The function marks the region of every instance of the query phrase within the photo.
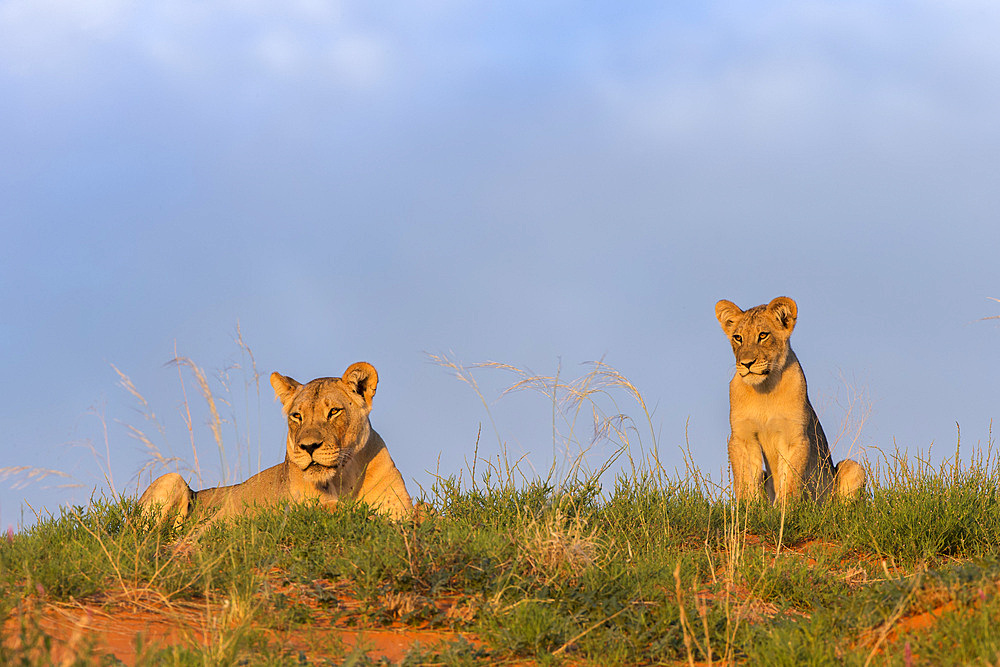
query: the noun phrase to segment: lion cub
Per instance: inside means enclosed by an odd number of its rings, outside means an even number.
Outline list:
[[[192,513],[202,516],[213,514],[213,520],[241,515],[251,508],[315,500],[332,510],[342,498],[365,502],[381,512],[397,518],[412,515],[413,507],[401,475],[395,466],[381,437],[371,428],[369,416],[378,381],[376,369],[368,363],[358,362],[348,367],[341,378],[318,378],[304,385],[278,373],[271,373],[270,382],[288,420],[285,460],[236,485],[193,491],[178,473],[165,474],[154,481],[140,497],[139,504],[148,509],[158,507],[161,519],[175,511],[178,521]]]
[[[797,319],[797,304],[789,297],[777,297],[769,303],[743,311],[730,301],[720,300],[715,307],[716,317],[730,340],[736,358],[736,372],[730,383],[730,434],[728,450],[737,499],[751,499],[759,497],[763,483],[771,503],[804,496],[821,502],[831,494],[843,498],[857,497],[864,488],[866,471],[856,462],[848,459],[834,466],[826,437],[807,395],[806,379],[798,360],[788,343]]]

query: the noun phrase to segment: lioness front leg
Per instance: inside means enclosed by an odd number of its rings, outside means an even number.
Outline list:
[[[735,497],[738,501],[752,501],[758,499],[761,495],[764,476],[762,456],[760,447],[756,442],[739,437],[733,432],[728,442],[728,449],[729,459],[732,471]]]
[[[156,479],[145,491],[139,499],[139,503],[145,510],[150,511],[156,509],[158,513],[158,520],[162,521],[172,513],[176,513],[175,525],[177,525],[190,514],[194,493],[179,473],[168,473]]]

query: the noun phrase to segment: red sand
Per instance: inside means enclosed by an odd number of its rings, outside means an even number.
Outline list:
[[[141,635],[143,651],[175,645],[187,646],[208,645],[213,634],[212,617],[218,618],[219,611],[193,605],[134,608],[118,605],[111,609],[95,605],[63,606],[47,605],[38,611],[24,613],[25,617],[33,619],[39,629],[52,638],[51,654],[34,656],[39,662],[57,664],[70,659],[89,645],[95,656],[112,655],[127,665],[134,665],[137,658],[136,641]],[[322,622],[310,627],[301,625],[287,631],[267,630],[264,636],[275,651],[301,652],[309,659],[332,658],[361,644],[368,656],[374,659],[385,658],[393,662],[400,662],[417,642],[424,649],[447,645],[464,639],[470,643],[478,643],[471,634],[443,630],[413,629],[399,627],[374,629],[333,627]],[[3,626],[4,643],[15,649],[20,643],[19,618],[11,617]],[[29,625],[28,636],[33,632]]]

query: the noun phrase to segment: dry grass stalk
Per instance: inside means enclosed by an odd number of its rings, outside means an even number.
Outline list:
[[[400,619],[410,615],[417,611],[422,609],[428,605],[427,599],[422,596],[408,592],[390,592],[379,596],[378,601],[380,606],[388,613],[395,618]]]
[[[209,423],[220,457],[220,462],[224,477],[224,482],[228,482],[228,473],[225,461],[225,447],[223,441],[221,427],[222,421],[217,407],[215,398],[204,372],[192,359],[185,357],[176,357],[167,363],[178,366],[179,377],[181,367],[187,367],[194,376],[198,388],[210,411],[210,418]],[[182,389],[184,393],[184,401],[186,412],[186,423],[190,435],[195,467],[200,481],[201,479],[200,467],[197,455],[197,449],[195,445],[193,427],[190,410],[182,376],[181,379]]]
[[[431,353],[426,353],[429,359],[436,364],[452,371],[458,379],[470,386],[483,404],[492,425],[499,444],[502,449],[503,443],[495,423],[488,403],[479,387],[478,383],[469,368],[465,367],[462,363],[452,359],[446,354],[438,355]]]
[[[697,648],[700,653],[708,657],[709,664],[711,664],[711,654],[704,649],[695,636],[694,630],[688,617],[684,601],[680,573],[680,561],[678,560],[673,573],[675,584],[675,595],[678,608],[680,625],[681,625],[688,664],[692,667],[695,665],[695,658],[693,648]]]
[[[994,316],[990,316],[982,318],[980,319],[983,320],[987,320],[1000,319],[1000,315],[996,315]],[[989,299],[994,301],[998,303],[1000,303],[1000,299],[992,297],[986,297]]]
[[[149,438],[145,433],[134,426],[126,423],[125,427],[128,432],[129,436],[141,442],[145,447],[149,456],[149,460],[140,468],[135,477],[140,479],[144,473],[165,468],[183,461],[178,457],[165,457],[160,450]]]
[[[629,609],[629,605],[612,614],[601,619],[574,636],[553,652],[552,656],[558,656],[562,654],[570,647],[582,638],[599,627],[608,623]]]
[[[835,401],[837,405],[844,411],[837,433],[829,444],[832,453],[846,445],[846,450],[840,458],[851,458],[856,452],[858,457],[865,461],[866,455],[865,447],[861,445],[861,435],[865,425],[871,416],[873,409],[872,402],[865,388],[850,382],[841,375],[841,381],[846,391],[846,402]]]
[[[567,445],[580,442],[576,434],[576,423],[584,407],[589,407],[592,416],[593,430],[586,447],[590,447],[602,440],[615,438],[624,445],[630,444],[629,433],[635,433],[641,448],[642,438],[634,420],[621,409],[614,390],[621,390],[639,405],[647,423],[651,425],[651,415],[639,390],[622,374],[616,369],[602,361],[585,363],[592,368],[589,372],[574,380],[564,380],[558,372],[553,376],[538,375],[511,365],[494,362],[479,363],[473,367],[505,370],[521,378],[502,392],[501,396],[525,389],[535,391],[547,397],[554,405],[553,422],[560,416],[568,432],[563,438]],[[602,401],[610,402],[611,410],[603,408]],[[554,437],[558,437],[558,430],[554,422]]]
[[[130,437],[142,443],[146,450],[149,458],[136,473],[134,479],[140,479],[144,474],[173,466],[182,462],[181,458],[164,456],[160,447],[156,445],[145,431],[131,424],[119,421],[117,423],[122,424]],[[146,399],[133,382],[130,377],[113,364],[110,365],[119,378],[118,384],[136,399],[140,403],[139,411],[143,416],[145,421],[152,422],[155,426],[161,438],[165,438],[165,431]],[[105,426],[105,437],[107,443],[107,430]],[[110,454],[107,461],[110,467]]]
[[[114,497],[120,497],[114,483],[111,465],[110,448],[110,443],[108,434],[107,421],[103,413],[98,411],[96,408],[91,408],[90,412],[98,418],[101,424],[104,444],[105,446],[104,461],[103,466],[100,462],[101,458],[96,449],[89,440],[85,442],[102,471],[106,482]]]
[[[246,437],[246,448],[248,472],[252,474],[261,470],[261,458],[263,449],[262,436],[263,431],[261,427],[262,421],[262,405],[260,383],[261,375],[256,364],[256,360],[252,350],[242,337],[242,333],[239,321],[237,321],[237,334],[235,340],[241,351],[249,360],[251,375],[249,380],[245,380],[244,387],[246,424],[250,424],[250,390],[251,382],[256,393],[257,409],[257,460],[255,469],[250,459],[251,455],[250,438],[248,433]],[[235,430],[237,428],[238,420],[234,418],[232,422]],[[245,365],[239,367],[245,371]],[[237,442],[241,442],[238,435]]]
[[[893,628],[905,614],[922,580],[922,573],[917,572],[913,579],[910,589],[904,597],[900,598],[894,610],[885,622],[874,631],[864,635],[859,643],[863,646],[870,644],[871,648],[863,667],[868,667],[878,654],[882,645],[886,640]]]
[[[562,510],[556,510],[549,513],[542,518],[525,526],[522,536],[522,552],[532,571],[549,581],[567,577],[576,578],[598,563],[604,550],[593,529],[588,531],[582,519],[578,517],[567,517]]]
[[[60,471],[51,469],[29,466],[11,466],[7,467],[0,467],[0,482],[9,479],[15,480],[11,483],[11,489],[23,489],[31,484],[36,483],[49,477],[54,477],[66,479],[73,479],[70,475]],[[69,484],[65,485],[60,485],[56,488],[78,488],[82,486],[81,484]]]
[[[662,479],[667,478],[660,462],[651,415],[640,391],[621,373],[603,361],[589,362],[590,370],[581,377],[571,380],[563,379],[560,367],[554,375],[540,375],[512,365],[489,361],[468,367],[446,356],[429,354],[432,361],[454,372],[458,378],[473,388],[486,409],[500,446],[504,446],[486,399],[472,371],[480,369],[500,370],[514,374],[518,379],[500,393],[500,397],[522,390],[537,391],[552,403],[553,462],[545,481],[560,478],[566,483],[576,482],[582,476],[597,481],[624,455],[628,457],[634,477],[645,465]],[[607,441],[616,448],[595,471],[587,469],[587,455],[597,444]],[[621,392],[629,400],[638,404],[643,416],[644,426],[640,429],[636,421],[621,408]],[[579,419],[585,412],[589,414],[591,425],[589,437],[579,437],[577,426]],[[648,449],[643,438],[648,437]]]
[[[470,599],[460,602],[458,602],[446,608],[445,614],[445,618],[456,623],[467,624],[472,622],[478,615],[480,604],[474,600]]]
[[[721,658],[722,664],[732,664],[735,660],[735,642],[738,631],[744,620],[750,616],[751,606],[756,601],[752,593],[741,596],[735,593],[745,556],[749,514],[746,504],[732,502],[728,506],[724,521],[722,550],[724,563],[717,568],[713,559],[712,545],[706,537],[705,551],[715,583],[720,582],[716,572],[720,570],[724,587],[723,604],[726,617],[726,641],[725,652]],[[696,602],[703,624],[707,629],[707,601],[696,596]],[[734,609],[733,600],[741,597],[745,598]]]
[[[193,465],[186,465],[183,459],[164,455],[162,450],[144,430],[130,424],[124,424],[130,436],[141,442],[147,451],[149,459],[137,473],[137,477],[163,468],[180,468],[192,474],[204,486],[204,481],[197,444],[191,403],[189,399],[183,369],[189,370],[209,412],[207,423],[219,454],[224,484],[234,475],[243,477],[239,457],[232,471],[226,464],[226,451],[222,429],[224,423],[231,423],[236,433],[237,444],[246,445],[248,471],[255,472],[251,459],[250,436],[241,436],[235,415],[229,421],[220,415],[220,404],[226,406],[232,405],[223,397],[231,392],[228,373],[232,368],[243,368],[238,364],[220,372],[215,378],[222,387],[223,396],[218,396],[213,390],[208,375],[190,358],[178,355],[175,344],[175,356],[167,363],[177,368],[182,397],[180,416],[188,432]],[[165,431],[145,398],[128,376],[112,365],[120,380],[119,384],[139,402],[139,408],[145,419],[154,423],[162,439],[166,438]],[[237,337],[235,342],[249,359],[250,375],[246,382],[246,412],[249,417],[250,386],[252,382],[257,395],[258,411],[258,424],[260,420],[260,376],[254,357],[237,324]],[[261,448],[259,439],[261,431],[258,427],[258,449],[256,472],[260,469]]]

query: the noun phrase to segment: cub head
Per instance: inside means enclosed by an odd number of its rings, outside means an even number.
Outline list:
[[[275,371],[269,378],[277,398],[281,401],[288,424],[286,460],[303,471],[305,478],[314,484],[322,485],[332,480],[348,461],[364,447],[371,434],[369,415],[378,380],[376,369],[368,363],[358,362],[348,367],[341,378],[317,378],[304,385]]]
[[[764,383],[772,373],[780,373],[785,365],[789,350],[789,338],[795,326],[797,314],[797,304],[790,298],[781,296],[774,299],[767,304],[754,307],[744,311],[730,301],[720,300],[715,307],[716,316],[725,333],[729,336],[736,360],[737,372],[745,383],[752,386]]]

